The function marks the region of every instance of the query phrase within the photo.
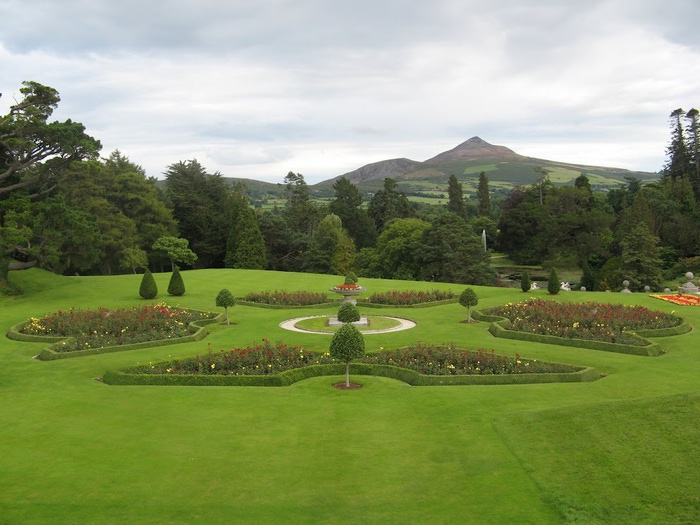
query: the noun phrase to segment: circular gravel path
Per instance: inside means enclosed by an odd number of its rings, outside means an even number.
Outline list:
[[[411,329],[415,327],[416,323],[407,319],[385,316],[384,317],[394,320],[400,323],[396,326],[391,328],[376,330],[370,330],[362,331],[362,335],[394,332]],[[330,317],[326,315],[320,315],[316,316],[311,316],[295,318],[284,321],[279,324],[280,327],[287,330],[298,332],[304,332],[318,334],[332,335],[332,332],[317,331],[301,329],[296,327],[296,323],[308,319],[320,317]]]

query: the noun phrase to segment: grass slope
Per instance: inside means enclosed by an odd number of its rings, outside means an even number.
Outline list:
[[[285,388],[165,387],[111,387],[94,380],[108,369],[249,344],[267,338],[325,351],[329,337],[284,331],[278,323],[291,317],[336,313],[337,307],[279,310],[238,305],[230,310],[232,326],[215,326],[209,337],[199,342],[49,362],[32,360],[43,345],[5,340],[0,350],[0,524],[136,523],[475,523],[479,524],[638,523],[695,523],[700,521],[697,488],[700,478],[700,442],[696,425],[700,411],[700,341],[697,332],[657,340],[669,353],[659,358],[650,358],[492,338],[483,323],[464,324],[464,309],[455,303],[432,308],[382,309],[381,314],[408,317],[419,324],[410,331],[365,336],[368,352],[423,341],[457,343],[540,359],[592,366],[608,376],[594,383],[467,387],[412,387],[386,378],[354,377],[364,388],[350,392],[330,388],[341,377],[314,378]],[[140,276],[58,277],[35,269],[10,275],[28,291],[23,297],[0,297],[0,325],[4,330],[23,320],[73,306],[114,308],[139,304]],[[263,289],[324,291],[341,281],[341,277],[242,270],[182,271],[188,294],[178,298],[165,296],[169,274],[155,274],[161,301],[215,312],[214,299],[222,287],[238,296]],[[675,306],[640,294],[586,293],[559,294],[558,300],[618,301],[678,313],[700,327],[700,308]],[[369,292],[414,288],[462,291],[459,285],[362,279]],[[482,308],[526,298],[520,290],[475,287]]]

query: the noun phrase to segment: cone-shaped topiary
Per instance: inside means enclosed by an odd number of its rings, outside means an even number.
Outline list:
[[[330,356],[346,363],[345,386],[350,388],[349,373],[349,368],[350,362],[363,356],[365,352],[365,346],[363,337],[360,331],[352,324],[343,324],[333,336],[330,345]]]
[[[172,273],[169,283],[167,291],[169,295],[176,296],[183,296],[185,293],[185,286],[178,267],[175,266]]]
[[[346,323],[351,323],[359,321],[361,317],[360,313],[358,309],[354,304],[348,302],[341,304],[339,309],[337,317],[339,322]]]
[[[227,289],[221,289],[216,298],[216,307],[222,307],[225,309],[226,319],[226,325],[230,324],[228,312],[228,308],[235,305],[235,298],[231,292]]]
[[[561,283],[560,282],[555,268],[551,268],[549,275],[549,279],[548,282],[547,287],[549,294],[554,295],[558,294],[560,290]]]
[[[158,292],[157,285],[153,276],[151,272],[147,269],[144,274],[141,282],[139,294],[144,299],[153,299],[157,296]]]
[[[532,285],[528,270],[524,270],[522,273],[521,282],[521,290],[524,292],[529,292]]]

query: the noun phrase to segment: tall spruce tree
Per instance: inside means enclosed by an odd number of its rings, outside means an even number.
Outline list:
[[[465,210],[463,192],[463,185],[459,182],[454,174],[451,174],[448,180],[448,201],[447,210],[461,217],[465,217]]]
[[[479,216],[490,216],[491,210],[489,183],[488,178],[484,171],[480,171],[477,194],[478,198],[478,210]]]

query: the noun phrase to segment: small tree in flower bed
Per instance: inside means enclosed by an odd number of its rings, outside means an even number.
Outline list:
[[[508,318],[511,322],[511,330],[576,339],[593,340],[623,344],[640,345],[644,343],[624,331],[668,328],[680,325],[683,319],[666,313],[650,310],[645,307],[586,302],[582,303],[563,303],[556,301],[533,298],[519,303],[509,303],[505,305],[488,309],[483,313]]]
[[[245,301],[264,304],[284,306],[309,306],[324,303],[329,299],[327,293],[319,293],[304,291],[293,291],[291,292],[274,290],[276,291],[251,292],[245,295],[243,299]]]
[[[66,311],[59,311],[41,318],[31,318],[29,323],[22,329],[21,334],[61,336],[76,338],[74,342],[59,346],[55,351],[66,352],[173,338],[189,335],[188,327],[191,322],[203,318],[202,312],[194,312],[160,303],[155,305],[141,306],[125,309],[111,310],[101,307],[96,310],[81,310],[72,308]]]
[[[369,302],[379,304],[399,306],[403,306],[431,302],[447,300],[455,298],[455,294],[450,291],[433,290],[431,291],[421,291],[411,290],[407,291],[395,290],[372,294],[369,298]]]

